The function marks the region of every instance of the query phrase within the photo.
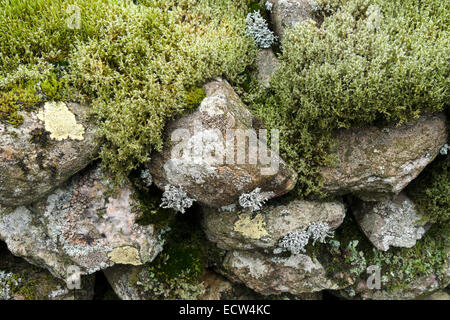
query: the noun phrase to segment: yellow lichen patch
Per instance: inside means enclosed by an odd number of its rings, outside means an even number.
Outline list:
[[[142,262],[140,258],[138,250],[136,248],[129,246],[122,246],[124,247],[119,247],[112,250],[108,255],[109,259],[115,263],[120,264],[127,264],[134,265],[139,266],[137,265],[142,265]]]
[[[265,224],[262,214],[257,214],[252,220],[250,214],[244,214],[239,217],[239,220],[235,223],[234,227],[234,231],[239,232],[245,236],[252,239],[260,239],[262,236],[269,235],[265,228]]]
[[[69,110],[64,102],[47,102],[44,106],[42,110],[38,114],[38,118],[44,122],[46,131],[50,132],[50,138],[59,141],[69,138],[76,140],[83,140],[84,127],[76,122],[75,115]]]

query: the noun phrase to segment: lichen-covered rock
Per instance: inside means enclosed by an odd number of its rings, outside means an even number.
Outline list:
[[[421,239],[425,233],[427,226],[420,211],[415,205],[404,193],[400,193],[395,199],[376,202],[368,202],[358,201],[353,208],[353,212],[358,223],[361,229],[375,247],[386,252],[390,247],[399,247],[410,248],[414,246],[417,240]]]
[[[425,297],[424,300],[437,300],[450,301],[450,294],[444,290],[442,290],[434,293],[429,296]]]
[[[288,192],[294,187],[297,177],[296,173],[285,164],[278,154],[267,147],[266,140],[253,129],[255,119],[231,87],[226,81],[220,79],[208,83],[204,86],[207,96],[196,111],[169,123],[167,127],[165,142],[167,147],[160,153],[154,154],[148,166],[156,185],[162,189],[169,185],[173,185],[182,189],[192,198],[204,205],[214,207],[228,206],[236,203],[241,194],[250,192],[258,187],[273,197],[279,196]],[[246,143],[246,136],[250,138],[251,143]]]
[[[337,135],[338,146],[337,151],[337,162],[335,166],[323,168],[320,171],[324,178],[323,191],[331,194],[340,195],[352,193],[366,201],[376,201],[391,198],[399,193],[435,158],[442,146],[447,140],[447,131],[445,114],[421,116],[417,121],[399,126],[389,126],[382,128],[372,127],[341,130]]]
[[[212,272],[206,272],[199,280],[189,282],[179,279],[171,281],[170,285],[164,281],[160,281],[157,276],[144,266],[131,266],[117,265],[103,271],[111,286],[119,298],[123,300],[149,300],[182,299],[197,300],[220,299],[222,295],[230,291],[232,287],[230,283],[224,279],[218,279],[214,277]]]
[[[259,81],[264,87],[269,88],[270,86],[270,81],[273,74],[278,68],[280,64],[279,60],[271,49],[262,49],[257,54],[256,61],[257,73],[256,75]]]
[[[22,206],[15,208],[0,209],[0,238],[6,242],[10,251],[15,255],[24,257],[29,262],[48,269],[54,276],[64,279],[71,274],[70,269],[74,266],[79,269],[80,274],[89,274],[113,265],[116,263],[138,265],[151,261],[162,249],[158,234],[152,225],[140,226],[134,222],[141,214],[134,196],[134,190],[127,184],[117,189],[111,189],[109,180],[100,168],[94,167],[76,176],[65,185],[55,191],[45,199],[30,206]]]
[[[365,280],[361,280],[353,286],[336,292],[334,293],[347,299],[358,300],[414,300],[423,299],[429,296],[436,291],[445,287],[450,281],[450,272],[447,267],[447,280],[444,284],[435,274],[414,279],[413,281],[402,287],[392,288],[384,288],[383,284],[380,289],[369,289]]]
[[[318,9],[318,7],[313,0],[269,0],[267,1],[273,4],[271,11],[271,18],[274,28],[275,32],[280,39],[283,40],[286,29],[290,29],[295,28],[296,25],[301,22],[314,19],[313,12]]]
[[[337,201],[333,202],[322,202],[296,200],[284,203],[276,202],[263,207],[261,211],[255,214],[239,211],[221,211],[211,208],[202,208],[203,216],[202,225],[206,235],[210,241],[217,243],[218,247],[227,250],[239,249],[240,250],[251,250],[256,248],[269,249],[276,249],[279,240],[290,233],[305,230],[314,223],[319,222],[323,222],[328,224],[331,230],[336,229],[342,222],[345,216],[345,208],[343,203]]]
[[[80,289],[68,289],[66,283],[60,279],[54,278],[48,271],[31,265],[21,258],[15,257],[10,253],[2,243],[0,246],[0,300],[89,300],[93,298],[94,294],[94,276],[85,276],[80,279]]]
[[[74,103],[54,102],[48,102],[39,111],[23,113],[24,120],[22,125],[17,128],[6,126],[0,127],[0,204],[7,206],[27,205],[47,195],[58,186],[90,163],[99,150],[99,142],[95,135],[95,126],[89,118],[89,106]]]
[[[289,257],[278,257],[270,255],[265,255],[258,252],[248,251],[229,251],[223,262],[223,267],[227,277],[234,281],[243,283],[250,288],[263,295],[274,295],[288,293],[295,295],[316,292],[326,289],[338,289],[342,287],[337,282],[327,277],[325,269],[317,259],[303,254],[292,255]]]

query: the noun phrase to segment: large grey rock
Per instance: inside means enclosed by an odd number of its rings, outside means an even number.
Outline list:
[[[138,265],[151,261],[162,249],[158,234],[152,225],[140,226],[135,223],[136,218],[142,213],[139,209],[131,187],[126,185],[115,190],[111,189],[107,178],[99,168],[93,168],[73,178],[68,184],[58,189],[46,199],[27,207],[23,206],[15,208],[0,208],[0,238],[6,242],[10,251],[15,255],[23,257],[31,263],[48,269],[54,276],[64,279],[73,274],[74,267],[80,275],[90,274],[118,263]]]
[[[336,152],[338,158],[335,167],[324,167],[320,171],[324,178],[323,190],[329,194],[340,195],[351,193],[366,201],[375,201],[389,199],[400,193],[436,156],[442,146],[447,140],[447,134],[446,119],[444,114],[421,116],[417,121],[399,126],[390,126],[382,128],[372,127],[357,129],[342,130],[338,132],[337,137],[338,146]]]
[[[94,288],[95,276],[85,276],[80,279],[80,285],[79,289],[69,289],[64,281],[53,277],[48,271],[31,265],[21,258],[15,257],[5,249],[3,251],[0,244],[0,300],[89,300],[94,298]]]
[[[400,193],[395,199],[376,202],[365,202],[361,201],[357,202],[353,208],[353,212],[358,223],[361,229],[376,248],[380,250],[386,251],[391,247],[399,247],[410,248],[414,246],[417,240],[421,239],[425,232],[427,227],[419,210],[412,201],[404,193]]]
[[[95,136],[95,126],[89,119],[89,106],[74,103],[48,102],[39,111],[23,113],[24,121],[20,127],[14,128],[7,126],[0,127],[0,204],[7,206],[27,205],[47,195],[60,184],[85,167],[90,163],[99,150],[99,142]]]
[[[214,207],[228,206],[236,202],[241,194],[250,192],[259,187],[271,197],[279,196],[288,192],[294,187],[297,177],[296,173],[286,165],[276,152],[265,149],[267,144],[262,136],[257,136],[253,126],[256,122],[253,116],[239,98],[230,85],[225,81],[220,79],[208,83],[204,86],[207,96],[196,111],[169,123],[167,127],[165,142],[166,148],[160,153],[153,154],[151,161],[148,165],[155,184],[162,189],[169,185],[180,187],[192,198],[204,205]],[[247,133],[255,144],[245,143]],[[266,151],[267,161],[261,155]],[[234,133],[239,139],[230,138]]]
[[[278,59],[272,50],[273,49],[264,49],[258,51],[256,59],[257,74],[256,75],[259,81],[264,87],[269,88],[270,86],[270,81],[273,74],[279,67],[280,63]]]
[[[312,0],[269,0],[267,1],[273,4],[271,12],[271,18],[274,30],[278,37],[282,40],[284,36],[287,29],[293,29],[299,23],[307,20],[314,19],[313,12],[318,9],[317,4]]]
[[[255,251],[229,251],[226,256],[223,263],[223,267],[227,277],[236,282],[240,282],[257,292],[263,295],[274,295],[286,293],[296,295],[321,291],[325,289],[338,289],[342,286],[337,282],[327,277],[326,271],[322,264],[316,259],[304,254],[291,255],[290,257],[277,257],[269,255],[265,255]]]
[[[333,202],[320,202],[296,200],[284,203],[274,203],[263,207],[261,211],[255,214],[247,212],[235,211],[228,212],[210,208],[202,208],[203,214],[202,225],[206,235],[210,241],[217,243],[218,247],[227,250],[239,249],[242,250],[250,250],[258,248],[267,249],[276,249],[279,240],[288,234],[294,232],[306,230],[309,226],[316,222],[326,222],[329,226],[330,230],[334,230],[342,223],[345,216],[345,208],[343,203],[337,201]]]

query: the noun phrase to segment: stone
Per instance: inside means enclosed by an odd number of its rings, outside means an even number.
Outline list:
[[[443,284],[434,273],[430,275],[416,278],[410,283],[400,288],[394,289],[389,289],[381,287],[381,289],[370,289],[367,287],[366,280],[362,280],[351,287],[334,292],[339,296],[352,300],[420,300],[428,297],[429,298],[432,293],[448,285],[450,281],[448,280]],[[448,267],[447,270],[447,275],[448,274]]]
[[[237,250],[228,252],[223,262],[223,267],[228,278],[235,282],[242,283],[258,293],[265,295],[276,295],[287,293],[294,295],[300,295],[306,293],[313,293],[328,289],[336,290],[341,288],[341,285],[336,281],[327,277],[325,267],[316,259],[304,254],[291,255],[290,257],[279,257],[271,255],[267,255],[254,251],[241,251]]]
[[[378,201],[392,198],[400,193],[437,155],[441,147],[447,140],[446,118],[444,114],[422,116],[416,121],[398,126],[393,125],[382,128],[372,126],[358,129],[344,129],[339,131],[336,136],[337,140],[337,162],[335,166],[321,168],[320,172],[324,178],[323,191],[329,194],[336,195],[353,194],[365,201]]]
[[[16,128],[5,126],[0,127],[0,205],[9,206],[27,205],[46,196],[59,185],[87,166],[98,153],[100,143],[95,134],[96,127],[89,118],[89,106],[75,103],[53,102],[48,102],[35,112],[23,112],[24,122],[20,127]]]
[[[410,248],[414,246],[417,240],[421,239],[428,227],[426,222],[424,222],[423,217],[416,205],[402,192],[394,200],[386,200],[378,202],[369,202],[357,201],[353,208],[354,215],[361,229],[375,247],[380,250],[386,251],[391,247],[397,247]]]
[[[123,300],[170,300],[175,299],[204,300],[211,296],[219,297],[230,289],[229,283],[225,280],[205,285],[204,281],[212,275],[206,274],[200,279],[195,282],[187,282],[181,278],[175,279],[168,284],[159,280],[157,276],[148,271],[144,266],[137,266],[117,265],[103,271],[107,279],[117,296]]]
[[[275,200],[254,215],[248,212],[236,211],[222,211],[211,208],[202,208],[203,215],[202,220],[202,226],[208,239],[217,244],[219,248],[226,250],[252,250],[258,248],[272,250],[276,248],[279,240],[288,234],[293,232],[306,230],[311,225],[316,222],[324,222],[328,224],[331,231],[335,229],[342,223],[345,216],[345,205],[341,202],[326,202],[295,200],[283,203]]]
[[[279,67],[280,63],[278,59],[272,50],[273,49],[264,49],[258,51],[256,59],[256,63],[257,71],[256,75],[259,81],[264,87],[269,88],[270,86],[270,81],[273,74]]]
[[[0,238],[6,242],[10,251],[15,255],[23,257],[31,263],[49,270],[54,276],[65,279],[72,274],[71,268],[75,268],[80,275],[87,275],[116,264],[126,264],[139,265],[151,261],[162,249],[159,233],[152,225],[140,226],[134,222],[142,214],[134,197],[134,190],[127,182],[124,186],[113,189],[110,181],[99,167],[94,166],[77,175],[46,198],[29,206],[21,206],[14,208],[0,208]]]
[[[450,301],[450,294],[447,292],[443,290],[439,291],[437,291],[430,295],[424,298],[424,300],[437,300],[446,301]]]
[[[318,7],[313,0],[269,0],[267,1],[273,4],[271,12],[271,18],[275,33],[276,33],[280,40],[283,40],[285,33],[287,29],[293,29],[299,23],[309,20],[314,20],[314,11],[318,9]]]
[[[91,300],[94,296],[94,288],[95,276],[85,276],[80,279],[80,289],[69,289],[64,281],[53,277],[49,272],[44,269],[38,268],[26,262],[24,259],[13,256],[6,248],[6,244],[0,243],[0,300]]]
[[[204,87],[207,96],[196,111],[175,120],[169,123],[165,135],[165,147],[161,153],[152,154],[152,159],[147,165],[153,178],[154,183],[161,189],[165,190],[166,186],[171,185],[181,189],[186,192],[188,196],[203,205],[218,208],[235,204],[243,193],[248,193],[258,188],[272,197],[280,196],[292,190],[296,183],[297,174],[291,169],[286,164],[272,148],[268,148],[265,137],[257,134],[254,128],[257,124],[256,120],[239,98],[232,88],[225,80],[219,79],[207,83]],[[251,143],[246,143],[246,136],[250,137]]]

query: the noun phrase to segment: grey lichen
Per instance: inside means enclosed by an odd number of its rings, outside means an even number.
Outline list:
[[[153,182],[152,177],[149,170],[147,169],[141,171],[140,177],[144,183],[147,187],[151,186]]]
[[[255,188],[252,192],[248,193],[244,193],[240,196],[239,200],[239,204],[244,208],[248,209],[252,212],[259,211],[267,200],[271,197],[272,193],[270,192],[261,192],[261,188]]]
[[[450,146],[446,143],[440,150],[440,154],[443,155],[447,155],[449,150],[450,150]]]
[[[254,40],[258,47],[263,48],[270,48],[275,41],[276,37],[272,31],[270,30],[266,21],[261,15],[258,11],[248,14],[246,18],[247,26],[247,32]]]
[[[313,241],[313,246],[318,240],[320,243],[324,243],[327,237],[332,237],[334,233],[330,231],[330,227],[327,223],[323,222],[317,222],[309,226],[308,231]]]
[[[310,238],[312,238],[314,246],[316,242],[324,243],[327,237],[331,237],[335,234],[330,230],[330,226],[325,222],[317,222],[310,225],[307,230],[292,232],[286,235],[280,239],[278,245],[280,249],[289,251],[294,254],[298,254],[306,251],[305,248],[308,243]]]
[[[20,283],[22,281],[21,279],[16,277],[13,273],[0,270],[0,300],[9,300],[13,299],[13,292],[12,294],[13,287],[17,287]]]
[[[172,185],[166,185],[165,190],[163,194],[161,206],[163,208],[169,208],[173,209],[178,212],[184,213],[187,208],[191,207],[195,200],[188,197],[187,193],[180,187],[176,187]]]
[[[310,235],[311,234],[307,231],[300,231],[296,232],[293,232],[288,234],[282,238],[279,242],[279,247],[289,251],[294,254],[298,254],[302,252],[305,252],[305,248],[309,241]]]

